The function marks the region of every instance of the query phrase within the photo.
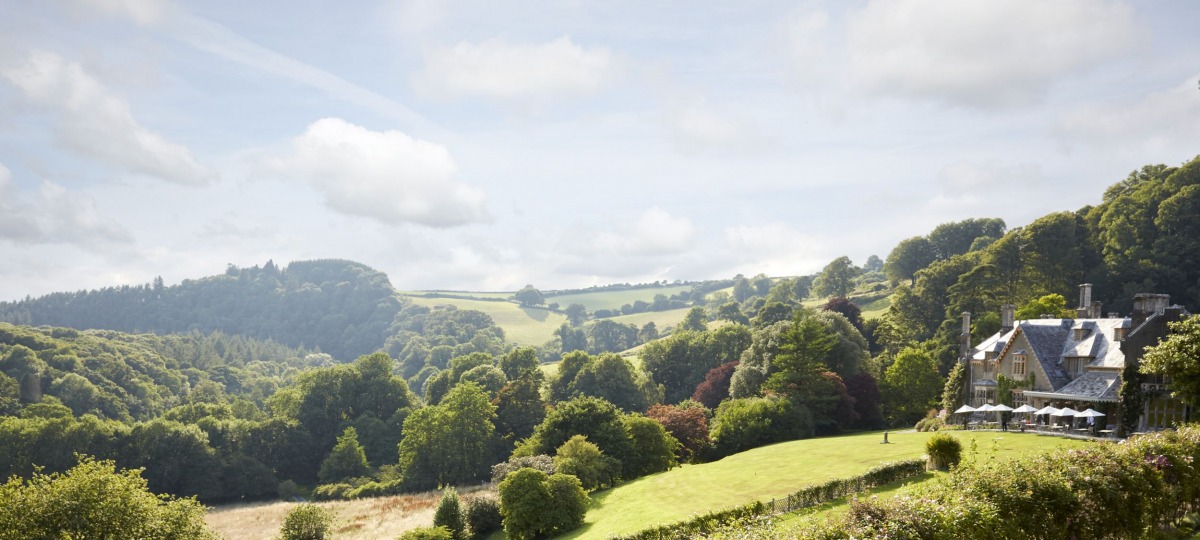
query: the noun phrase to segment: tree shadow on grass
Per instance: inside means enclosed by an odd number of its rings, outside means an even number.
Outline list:
[[[548,318],[550,313],[549,309],[532,307],[519,307],[520,310],[525,313],[525,315],[539,322],[545,322]]]
[[[589,513],[602,507],[606,498],[613,492],[612,488],[605,489],[591,493],[588,508]],[[556,538],[556,540],[564,540],[576,538],[585,534],[597,524],[588,521],[578,528]]]

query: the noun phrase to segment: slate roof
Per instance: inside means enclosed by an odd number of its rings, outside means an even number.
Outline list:
[[[1052,388],[1057,389],[1067,384],[1070,380],[1061,363],[1064,344],[1069,337],[1072,320],[1054,319],[1035,319],[1017,322],[1017,327],[1025,337],[1047,377]]]
[[[1118,400],[1119,378],[1119,373],[1112,371],[1089,371],[1054,392],[1043,392],[1025,391],[1026,396],[1040,397],[1078,401],[1097,401],[1114,402]]]
[[[1127,318],[1107,318],[1102,319],[1036,319],[1017,321],[1013,330],[1003,334],[997,333],[986,339],[975,348],[971,358],[982,361],[989,352],[997,356],[1010,344],[1017,333],[1023,334],[1042,370],[1047,376],[1049,386],[1057,391],[1073,381],[1062,365],[1065,357],[1089,358],[1088,370],[1095,368],[1118,370],[1124,367],[1124,356],[1114,335],[1118,329],[1128,329],[1132,322]],[[1083,330],[1082,339],[1076,339],[1078,330]],[[1020,350],[1010,354],[1026,353],[1030,351]]]
[[[992,352],[998,354],[1001,352],[1013,334],[1013,330],[1002,334],[998,332],[987,338],[976,347],[972,356],[972,360],[984,360],[986,352]]]

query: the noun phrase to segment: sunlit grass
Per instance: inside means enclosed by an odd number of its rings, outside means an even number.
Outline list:
[[[548,304],[553,302],[559,304],[560,308],[564,308],[573,303],[583,304],[589,312],[599,309],[619,310],[625,304],[633,305],[638,299],[651,304],[656,295],[661,294],[668,297],[692,289],[692,285],[671,285],[673,286],[651,287],[623,290],[612,290],[576,293],[556,296],[549,296],[544,299]]]
[[[415,304],[431,307],[439,305],[453,305],[459,309],[480,311],[490,316],[496,324],[504,330],[507,341],[526,346],[539,346],[553,338],[553,332],[566,320],[566,316],[541,308],[523,308],[516,303],[448,298],[435,298],[409,297]]]
[[[612,489],[593,494],[593,505],[587,516],[585,526],[564,538],[599,539],[612,534],[626,534],[658,524],[682,520],[694,515],[759,500],[768,500],[792,493],[807,485],[857,475],[883,462],[921,457],[924,452],[924,443],[930,434],[907,431],[888,434],[891,444],[881,444],[881,432],[787,442],[747,451],[713,463],[685,466],[630,482]],[[973,437],[980,458],[1006,458],[1033,450],[1051,447],[1077,447],[1092,443],[1085,441],[1017,433],[972,432],[959,433],[951,432],[963,439],[967,450]]]

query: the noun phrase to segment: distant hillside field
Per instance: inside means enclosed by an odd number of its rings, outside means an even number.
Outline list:
[[[924,444],[931,433],[892,432],[888,438],[892,444],[881,445],[881,432],[794,441],[753,449],[708,464],[688,465],[632,481],[614,488],[592,494],[593,504],[586,517],[585,526],[561,538],[584,539],[602,539],[614,534],[627,534],[658,524],[682,520],[694,515],[760,500],[766,501],[792,493],[807,485],[860,474],[882,462],[918,458],[925,453]],[[948,432],[963,439],[965,449],[970,447],[970,439],[975,437],[980,459],[991,459],[992,455],[1006,457],[1039,449],[1058,447],[1075,448],[1098,443],[1030,434],[986,432]]]
[[[622,324],[632,324],[640,328],[649,322],[654,322],[656,326],[660,331],[669,326],[673,327],[679,324],[691,308],[687,307],[672,310],[638,313],[607,318],[609,320]]]
[[[543,308],[524,308],[514,303],[453,298],[430,298],[415,296],[404,296],[415,304],[431,307],[439,305],[452,305],[461,310],[476,310],[484,313],[491,317],[496,325],[504,329],[506,341],[525,346],[539,346],[552,339],[554,331],[566,321],[566,317]]]
[[[638,300],[651,303],[656,295],[661,294],[668,297],[692,289],[692,285],[672,285],[674,286],[651,287],[623,290],[607,290],[592,292],[585,292],[562,295],[546,296],[545,301],[549,303],[558,303],[562,309],[573,303],[583,304],[589,312],[599,309],[619,310],[624,304],[632,304]]]

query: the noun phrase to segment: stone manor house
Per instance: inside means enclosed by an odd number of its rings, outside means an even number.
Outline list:
[[[1047,405],[1081,410],[1091,407],[1107,414],[1105,421],[1110,424],[1118,423],[1118,392],[1127,360],[1140,359],[1146,347],[1154,345],[1167,335],[1167,322],[1178,320],[1188,314],[1181,306],[1169,306],[1169,295],[1141,293],[1134,296],[1133,313],[1123,317],[1115,313],[1101,314],[1101,303],[1092,301],[1092,284],[1082,284],[1080,288],[1080,300],[1076,318],[1048,318],[1014,321],[1015,306],[1003,305],[1001,315],[1001,329],[974,347],[970,346],[970,313],[963,313],[962,359],[966,364],[971,406],[1007,401],[997,395],[999,375],[1012,380],[1012,407],[1028,404],[1039,409]],[[1184,404],[1170,397],[1165,381],[1158,377],[1149,379],[1142,384],[1145,395],[1142,415],[1136,424],[1136,431],[1163,429],[1185,420],[1187,412]]]

